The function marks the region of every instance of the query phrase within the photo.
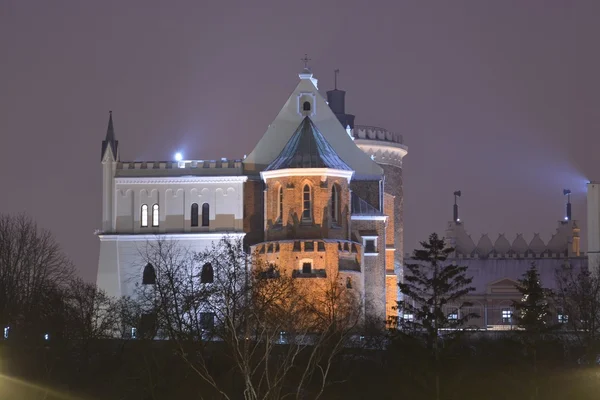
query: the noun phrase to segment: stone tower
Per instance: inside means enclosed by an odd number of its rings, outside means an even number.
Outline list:
[[[336,88],[327,92],[328,104],[340,122],[345,128],[358,147],[372,158],[375,162],[381,166],[384,172],[384,193],[393,196],[393,217],[388,223],[394,232],[394,272],[398,279],[402,279],[403,271],[403,257],[404,253],[403,242],[403,191],[402,168],[403,157],[407,155],[408,149],[403,143],[403,137],[399,134],[395,134],[383,128],[354,124],[355,115],[345,113],[345,91],[337,89],[337,83]]]

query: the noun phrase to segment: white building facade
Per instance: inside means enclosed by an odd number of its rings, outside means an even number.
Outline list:
[[[98,287],[106,291],[109,295],[118,297],[134,295],[136,284],[141,283],[144,266],[141,255],[149,241],[164,240],[173,240],[185,248],[197,252],[209,247],[215,242],[226,236],[236,238],[243,238],[243,207],[244,183],[247,179],[242,173],[241,160],[221,160],[126,162],[120,160],[118,144],[115,138],[111,114],[106,137],[102,147],[103,193],[102,230],[97,232],[100,242],[100,251],[97,282]]]

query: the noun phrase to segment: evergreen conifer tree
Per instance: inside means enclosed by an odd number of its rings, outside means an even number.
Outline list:
[[[523,274],[523,278],[519,280],[519,284],[516,289],[521,293],[522,297],[520,301],[512,302],[515,309],[515,318],[519,327],[531,332],[541,333],[548,329],[548,320],[550,315],[549,304],[547,299],[548,291],[541,286],[539,274],[534,262],[530,268]]]

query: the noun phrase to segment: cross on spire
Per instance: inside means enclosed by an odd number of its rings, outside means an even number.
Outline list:
[[[303,58],[300,60],[304,62],[304,68],[307,69],[308,69],[308,61],[311,61],[310,57],[309,59],[306,53],[305,54],[304,58]]]

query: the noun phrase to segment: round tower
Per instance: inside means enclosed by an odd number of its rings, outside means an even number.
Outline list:
[[[403,157],[407,155],[408,151],[407,147],[403,143],[402,135],[393,133],[383,128],[360,125],[355,125],[352,134],[356,144],[359,148],[369,155],[383,168],[385,176],[384,188],[384,192],[394,196],[393,211],[393,222],[395,255],[394,258],[394,270],[397,276],[402,276],[402,269],[404,252],[403,241],[403,190],[402,167]]]
[[[354,124],[355,115],[345,113],[345,91],[337,89],[337,76],[338,70],[335,71],[336,82],[334,90],[327,91],[328,104],[338,119],[361,150],[368,154],[383,168],[385,176],[384,192],[394,197],[393,206],[393,218],[389,222],[394,233],[393,246],[395,250],[394,255],[394,272],[401,280],[404,251],[403,244],[403,194],[402,163],[403,157],[407,155],[408,149],[404,144],[402,136],[391,132],[383,128],[371,126],[359,125]],[[389,213],[386,209],[384,200],[384,212]]]

